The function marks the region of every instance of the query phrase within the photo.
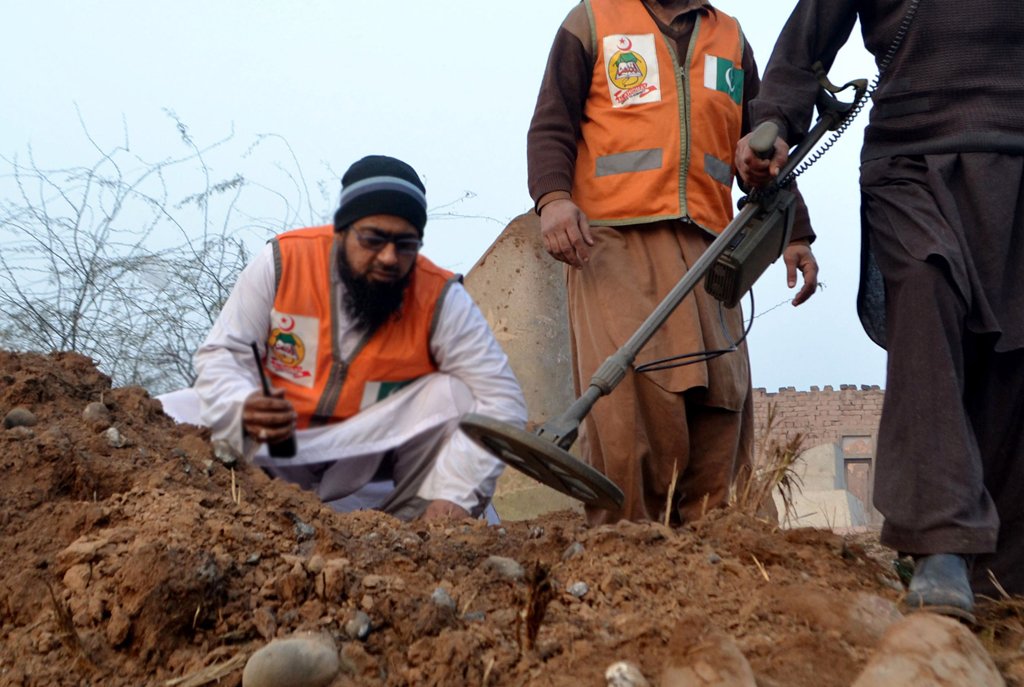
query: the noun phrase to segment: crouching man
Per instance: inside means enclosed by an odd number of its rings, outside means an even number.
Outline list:
[[[426,218],[425,187],[410,165],[386,156],[368,156],[353,164],[342,177],[341,201],[333,225],[300,229],[277,235],[245,269],[194,361],[198,376],[193,388],[161,396],[166,412],[177,419],[211,427],[213,439],[227,442],[270,474],[314,491],[336,511],[377,508],[403,519],[480,516],[489,503],[503,465],[457,430],[458,418],[470,411],[522,426],[526,423],[525,400],[505,354],[458,277],[419,255]],[[264,395],[251,345],[254,340],[272,388],[271,396]],[[273,457],[291,437],[298,446],[294,457]]]

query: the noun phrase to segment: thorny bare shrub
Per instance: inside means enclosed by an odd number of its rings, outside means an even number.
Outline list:
[[[155,393],[190,385],[195,378],[190,359],[225,302],[238,274],[251,257],[248,243],[261,241],[284,229],[317,222],[304,178],[286,140],[274,135],[259,136],[239,152],[233,133],[208,145],[200,145],[175,113],[166,111],[176,130],[180,153],[151,162],[134,152],[126,129],[121,144],[105,150],[92,137],[83,122],[82,130],[99,157],[92,164],[49,169],[38,163],[30,146],[23,159],[0,157],[7,171],[0,179],[0,348],[25,351],[77,351],[92,358],[119,385],[140,385]],[[268,158],[281,177],[273,181],[275,189],[233,170],[256,157]],[[221,176],[214,161],[228,158],[232,172]]]
[[[802,490],[802,481],[795,466],[802,449],[804,434],[796,433],[780,438],[775,435],[776,404],[768,403],[765,426],[756,443],[759,449],[752,466],[739,476],[732,498],[733,507],[751,516],[760,517],[776,511],[773,500],[773,493],[777,491],[783,503],[784,511],[779,519],[781,524],[790,526],[794,512],[794,495]]]

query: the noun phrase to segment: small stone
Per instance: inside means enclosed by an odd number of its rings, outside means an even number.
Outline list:
[[[570,585],[568,589],[569,594],[577,598],[581,598],[589,592],[589,586],[585,582],[579,581]]]
[[[481,611],[471,611],[473,612],[468,612],[463,615],[463,620],[467,622],[481,622],[485,620],[486,616],[485,612]]]
[[[226,466],[231,467],[237,464],[242,458],[241,454],[227,442],[222,440],[215,440],[211,442],[212,452],[216,459]]]
[[[325,564],[325,560],[320,554],[314,554],[306,563],[306,568],[312,575],[318,575],[324,568]]]
[[[261,559],[261,554],[257,553],[252,553],[245,559],[245,563],[249,565],[254,565],[258,563]]]
[[[113,448],[123,448],[129,444],[128,440],[126,439],[116,427],[111,427],[102,433],[109,445]]]
[[[11,429],[17,427],[30,427],[37,424],[38,420],[35,414],[26,408],[20,406],[11,409],[5,416],[3,420],[4,429]]]
[[[573,542],[563,553],[561,558],[564,561],[580,556],[585,552],[584,546],[578,542]]]
[[[721,556],[716,553],[710,553],[707,559],[709,564],[714,565],[720,564],[722,560]]]
[[[24,426],[17,426],[8,430],[8,433],[13,437],[20,440],[26,440],[31,439],[35,436],[35,432],[30,427]]]
[[[984,685],[988,687],[1004,687],[1005,683],[989,654],[976,636],[960,622],[934,613],[911,613],[888,628],[864,670],[854,683],[852,687],[958,687],[962,685]]]
[[[87,404],[83,412],[83,417],[95,430],[102,430],[108,428],[112,423],[111,414],[106,405],[100,402],[92,402]]]
[[[255,652],[246,663],[242,678],[242,687],[325,687],[333,681],[340,669],[337,649],[332,638],[323,634],[312,634],[275,640]]]
[[[440,607],[454,610],[456,606],[455,602],[446,589],[439,587],[432,592],[431,599],[434,604]]]
[[[627,661],[621,661],[611,665],[605,672],[605,676],[607,687],[649,687],[649,683],[640,670],[635,664]]]
[[[524,568],[516,561],[509,558],[497,556],[490,556],[484,563],[484,569],[495,573],[499,576],[511,580],[520,580],[524,578],[525,574]]]
[[[357,610],[354,614],[352,618],[345,623],[345,631],[348,636],[353,639],[364,640],[369,636],[371,629],[371,621],[369,617],[365,612]]]
[[[297,522],[295,525],[296,534],[298,541],[305,541],[314,537],[317,530],[312,526],[302,522]]]

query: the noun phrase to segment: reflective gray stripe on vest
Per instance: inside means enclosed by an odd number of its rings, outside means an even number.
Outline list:
[[[662,167],[662,149],[648,149],[646,150],[632,151],[599,157],[596,162],[596,176],[600,177],[624,173],[637,172],[658,169]]]
[[[706,173],[715,180],[724,185],[731,188],[733,180],[732,168],[729,164],[710,154],[705,154],[704,165]]]

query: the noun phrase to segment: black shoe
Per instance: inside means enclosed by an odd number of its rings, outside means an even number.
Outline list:
[[[974,606],[974,599],[969,582],[966,559],[962,556],[954,554],[935,554],[916,558],[914,573],[903,605],[910,611],[925,610],[957,618],[973,624],[976,620],[973,614]]]

